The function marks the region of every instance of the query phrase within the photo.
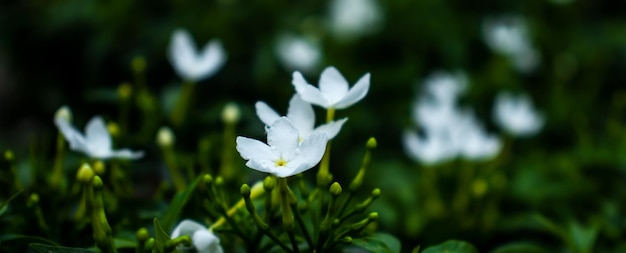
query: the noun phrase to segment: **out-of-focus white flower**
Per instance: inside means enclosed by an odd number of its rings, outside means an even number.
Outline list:
[[[103,120],[100,116],[94,116],[87,124],[85,130],[85,135],[81,134],[77,129],[75,129],[67,119],[63,117],[55,117],[54,122],[57,127],[61,132],[69,144],[70,149],[83,153],[92,158],[103,159],[115,158],[132,159],[137,159],[143,157],[143,152],[140,151],[136,152],[126,149],[116,150],[112,150],[112,143],[110,134]]]
[[[524,95],[515,96],[509,93],[502,92],[497,95],[493,112],[494,121],[507,132],[515,136],[522,137],[532,136],[538,132],[542,127],[544,123],[544,119],[533,107],[531,99]]]
[[[480,124],[471,111],[467,111],[459,117],[455,127],[451,128],[451,135],[454,142],[455,142],[458,149],[459,155],[468,160],[479,161],[488,160],[493,158],[498,154],[502,147],[502,143],[500,139],[494,135],[488,134]]]
[[[238,122],[240,118],[240,110],[237,104],[233,102],[228,102],[225,106],[222,112],[222,121],[228,124],[234,124]]]
[[[299,140],[302,141],[311,135],[317,133],[324,133],[328,139],[333,139],[339,132],[342,126],[347,120],[347,118],[327,123],[315,128],[315,114],[312,105],[302,100],[298,94],[294,94],[289,103],[289,106],[286,117],[290,120],[297,129],[299,133]],[[257,115],[266,126],[271,126],[275,121],[280,119],[280,115],[265,103],[260,101],[255,104]]]
[[[424,89],[426,93],[433,100],[438,103],[441,103],[453,105],[459,96],[459,95],[463,93],[468,85],[467,76],[462,72],[452,73],[440,71],[433,74],[426,78],[424,82]]]
[[[429,165],[434,164],[454,158],[456,154],[453,148],[450,146],[451,142],[442,136],[437,134],[437,137],[427,136],[420,136],[413,131],[404,131],[403,142],[409,156],[413,159]]]
[[[320,51],[318,43],[306,38],[292,35],[284,35],[280,37],[276,46],[276,51],[279,58],[284,67],[291,71],[297,70],[309,73],[315,69],[321,60],[322,55]]]
[[[522,72],[527,72],[531,71],[539,64],[540,58],[539,52],[533,48],[529,40],[525,20],[520,17],[511,16],[495,18],[486,19],[483,23],[483,33],[486,44],[493,50],[510,58],[514,67]]]
[[[225,62],[227,57],[222,45],[220,41],[215,39],[205,45],[201,52],[197,52],[195,44],[189,32],[183,29],[177,29],[172,33],[171,43],[169,49],[169,56],[173,66],[178,75],[183,79],[187,81],[196,82],[200,81],[209,77],[216,73],[222,66]]]
[[[176,238],[185,235],[190,236],[194,247],[198,253],[223,253],[219,238],[210,230],[201,224],[198,223],[191,220],[184,220],[179,223],[171,234],[171,238]]]
[[[344,39],[349,39],[359,37],[374,32],[380,27],[383,15],[376,1],[374,0],[332,0],[330,3],[330,12],[329,23],[330,29],[337,38]]]
[[[164,126],[162,126],[158,131],[156,141],[157,139],[157,144],[161,147],[171,147],[175,142],[175,136],[171,128]]]
[[[248,160],[246,166],[259,171],[273,174],[279,177],[284,178],[304,172],[319,163],[324,153],[328,139],[326,134],[320,133],[312,134],[301,142],[299,140],[300,135],[289,119],[285,117],[278,119],[268,128],[267,135],[267,140],[268,144],[249,138],[239,136],[236,140],[236,148],[243,159]]]
[[[293,77],[292,82],[297,92],[303,100],[312,104],[318,105],[327,109],[343,109],[348,107],[359,101],[366,96],[370,85],[370,74],[368,73],[361,77],[353,87],[349,89],[349,85],[347,81],[339,72],[335,67],[327,67],[322,73],[319,82],[319,89],[308,83],[304,78],[301,73],[297,71],[293,73]]]
[[[72,114],[71,110],[68,106],[64,105],[57,110],[54,117],[55,117],[55,120],[59,119],[60,120],[64,120],[70,122],[72,121]]]

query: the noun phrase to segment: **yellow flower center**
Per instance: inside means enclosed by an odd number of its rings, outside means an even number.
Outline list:
[[[276,161],[275,164],[276,166],[280,167],[285,166],[287,165],[287,161],[283,160],[284,159],[280,159]]]

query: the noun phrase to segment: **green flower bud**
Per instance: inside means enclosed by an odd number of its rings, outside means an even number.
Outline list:
[[[377,142],[375,138],[374,137],[370,137],[367,142],[366,147],[369,149],[373,149],[377,147]]]
[[[129,99],[132,94],[132,86],[131,84],[127,82],[122,82],[118,87],[117,92],[119,97],[123,100],[125,100]]]
[[[14,154],[11,150],[7,150],[6,152],[5,150],[4,156],[6,160],[10,162],[14,160]]]
[[[219,186],[223,186],[224,182],[224,179],[220,176],[218,176],[215,180],[215,182],[216,186],[221,187]]]
[[[158,130],[157,135],[157,139],[156,139],[158,146],[162,148],[169,147],[173,146],[175,142],[175,136],[173,132],[169,127],[163,126]]]
[[[132,70],[139,73],[144,72],[147,64],[145,58],[142,56],[136,56],[132,59],[131,64]]]
[[[373,212],[369,214],[368,218],[369,220],[374,221],[378,220],[379,214],[377,212]]]
[[[203,178],[204,183],[209,185],[213,183],[213,179],[211,175],[207,174],[205,174]]]
[[[155,238],[151,237],[144,243],[144,248],[147,250],[152,250],[154,246],[156,241]]]
[[[243,197],[244,195],[244,198],[249,198],[250,196],[250,188],[247,184],[243,184],[240,189],[240,192]]]
[[[277,183],[277,179],[272,176],[268,176],[264,179],[263,184],[265,191],[269,192],[273,190],[275,187]]]
[[[113,122],[108,122],[107,125],[107,129],[110,134],[114,137],[119,136],[121,131],[120,127],[117,123]]]
[[[85,184],[90,184],[92,181],[95,175],[95,174],[90,165],[86,163],[84,163],[79,169],[77,173],[77,180],[82,183]]]
[[[339,240],[343,243],[349,244],[352,243],[352,237],[348,236],[342,238]]]
[[[229,124],[235,124],[239,121],[240,117],[240,110],[237,104],[233,102],[229,102],[231,103],[227,103],[222,112],[222,119],[224,123]]]
[[[27,206],[30,206],[28,207],[35,205],[37,205],[39,201],[39,197],[37,193],[32,193],[29,197],[27,204]]]
[[[380,196],[381,192],[382,191],[378,188],[376,188],[372,191],[371,196],[374,198],[378,198]]]
[[[93,179],[92,184],[95,190],[101,190],[103,186],[103,182],[101,178],[97,175],[93,177]]]
[[[146,228],[141,228],[136,231],[136,237],[137,239],[140,243],[143,242],[147,241],[150,237],[149,232]]]
[[[98,160],[93,163],[93,171],[98,175],[102,175],[106,172],[106,168],[104,163],[100,160]]]
[[[330,187],[330,193],[335,197],[339,196],[342,192],[342,188],[340,184],[338,182],[334,182]]]

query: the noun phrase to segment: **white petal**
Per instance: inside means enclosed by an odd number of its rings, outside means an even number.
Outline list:
[[[112,146],[111,137],[108,131],[103,119],[99,116],[95,116],[87,123],[85,131],[85,140],[92,156],[96,157],[100,156],[104,156],[111,152]]]
[[[54,122],[57,127],[65,138],[69,144],[71,149],[77,151],[86,152],[87,150],[85,139],[83,135],[69,123],[70,122],[63,118],[55,118]]]
[[[273,174],[276,170],[276,165],[275,160],[261,159],[250,159],[246,164],[246,166],[252,169],[262,172],[268,173],[272,173]]]
[[[201,224],[191,220],[187,219],[179,223],[175,228],[171,234],[171,238],[176,238],[185,235],[192,237],[195,232],[199,230],[203,230],[207,229],[206,227]]]
[[[319,85],[319,90],[329,103],[334,104],[341,100],[345,96],[348,91],[349,85],[347,81],[339,72],[336,68],[332,67],[327,67],[322,73],[320,78]]]
[[[220,245],[220,239],[216,236],[210,231],[206,229],[202,229],[195,232],[191,238],[192,242],[198,253],[219,253],[223,252],[223,251]]]
[[[282,178],[284,178],[292,176],[296,174],[295,172],[297,168],[296,167],[292,167],[292,165],[288,164],[287,166],[275,167],[272,172],[275,176]]]
[[[348,107],[359,101],[365,97],[369,89],[370,83],[370,74],[368,73],[361,77],[358,81],[348,92],[346,95],[333,106],[337,109],[343,109]]]
[[[120,149],[122,150],[118,150],[112,151],[111,157],[113,157],[123,159],[128,159],[132,160],[141,158],[144,156],[144,152],[142,151],[134,151],[126,149]]]
[[[320,90],[309,84],[306,81],[303,77],[302,74],[297,71],[296,70],[293,74],[292,82],[297,92],[301,97],[304,101],[327,108],[328,108],[329,104],[327,100],[323,96]]]
[[[289,166],[296,169],[289,174],[293,175],[298,174],[303,172],[313,167],[319,163],[323,156],[325,151],[328,140],[325,134],[317,133],[319,134],[314,134],[305,139],[300,146],[296,155],[293,159],[288,162]]]
[[[264,143],[254,139],[239,136],[236,139],[236,148],[239,153],[243,159],[248,160],[276,160],[279,158],[278,154],[273,151],[269,146]]]
[[[171,43],[169,49],[170,59],[175,70],[181,78],[188,80],[193,79],[193,70],[196,63],[196,52],[195,45],[193,41],[189,32],[183,29],[176,29],[172,35]]]
[[[196,63],[195,70],[195,77],[196,81],[198,81],[209,77],[216,73],[223,65],[225,62],[227,57],[224,48],[219,40],[214,39],[205,46],[203,50]]]
[[[306,136],[312,132],[315,124],[315,114],[311,104],[302,100],[298,94],[294,94],[291,99],[289,103],[289,107],[287,112],[287,116],[292,122],[294,126],[298,129],[300,136]]]
[[[269,146],[273,149],[276,149],[280,154],[282,159],[290,160],[293,155],[298,147],[299,132],[293,125],[289,119],[285,117],[281,117],[281,118],[272,124],[269,129],[267,138]]]
[[[255,105],[257,115],[266,126],[270,126],[271,125],[277,120],[280,118],[280,115],[274,110],[265,103],[260,101],[257,101]]]
[[[343,124],[347,121],[347,118],[343,118],[343,119],[335,121],[329,122],[331,123],[324,124],[316,128],[313,132],[314,133],[324,133],[327,137],[328,139],[332,139],[338,134],[341,129]]]

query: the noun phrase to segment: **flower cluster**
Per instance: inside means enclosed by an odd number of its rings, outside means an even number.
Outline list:
[[[494,51],[508,57],[511,61],[513,66],[519,71],[525,73],[534,70],[540,61],[540,56],[538,51],[533,47],[529,41],[527,28],[525,20],[521,17],[515,16],[508,16],[504,17],[486,19],[483,24],[483,33],[486,44]]]

